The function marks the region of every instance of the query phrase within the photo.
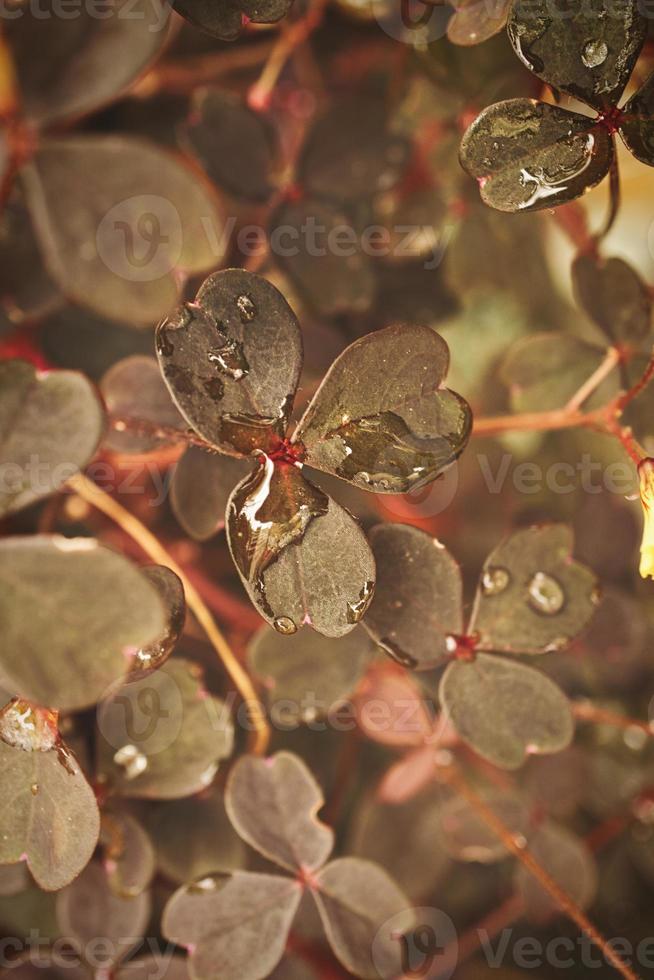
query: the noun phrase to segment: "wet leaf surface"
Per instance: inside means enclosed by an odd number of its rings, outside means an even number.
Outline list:
[[[462,739],[484,758],[503,769],[518,769],[528,755],[558,752],[570,744],[574,733],[574,726],[570,705],[562,691],[544,674],[519,662],[479,653],[473,662],[457,662],[450,664],[442,678],[439,691],[441,702]]]
[[[158,54],[167,39],[168,13],[166,5],[142,0],[108,0],[100,11],[86,5],[81,6],[70,16],[63,15],[56,0],[48,0],[37,9],[24,7],[18,16],[6,18],[7,35],[15,61],[23,105],[28,119],[42,126],[87,113],[118,96]]]
[[[567,334],[556,332],[530,335],[519,340],[510,349],[501,366],[501,380],[509,387],[512,409],[516,412],[544,411],[563,408],[566,404],[603,361],[605,352],[602,348]],[[601,386],[601,393],[596,394],[587,404],[591,407],[595,404],[606,404],[610,394],[616,393],[617,383],[612,379]]]
[[[289,463],[275,463],[266,457],[250,477],[236,487],[228,504],[227,531],[231,553],[248,594],[263,617],[280,633],[291,636],[307,623],[324,636],[339,637],[351,631],[364,615],[373,593],[375,576],[374,558],[363,532],[348,512],[307,480],[297,466]]]
[[[304,632],[294,636],[285,636],[265,626],[256,633],[248,648],[248,661],[253,674],[259,678],[264,688],[272,717],[294,725],[323,717],[352,694],[374,654],[375,647],[360,625],[340,639],[324,637],[314,632]]]
[[[176,407],[164,382],[155,358],[141,355],[133,355],[115,363],[100,380],[100,387],[109,415],[145,421],[160,426],[184,431],[186,426]],[[140,433],[110,430],[104,440],[104,447],[119,453],[145,453],[154,449],[167,439]]]
[[[510,0],[496,0],[492,3],[482,0],[457,0],[454,4],[454,14],[448,23],[447,32],[448,39],[455,44],[465,46],[480,44],[501,31],[505,27],[508,14],[511,5]]]
[[[110,686],[125,676],[137,651],[162,634],[165,628],[164,611],[157,592],[142,573],[125,558],[90,539],[67,539],[57,536],[36,535],[28,537],[10,537],[0,541],[0,614],[5,642],[0,667],[4,682],[16,693],[36,703],[62,709],[77,709],[90,706],[106,695]]]
[[[189,965],[195,980],[262,980],[269,975],[282,957],[290,927],[298,907],[302,892],[301,884],[292,879],[280,876],[237,871],[232,874],[213,875],[178,890],[167,904],[163,917],[162,928],[167,939],[190,949]]]
[[[591,571],[571,558],[573,540],[570,528],[560,524],[545,524],[516,531],[497,546],[485,562],[468,632],[478,633],[477,648],[481,649],[528,654],[537,654],[565,649],[590,621],[599,599],[597,580]]]
[[[480,114],[467,130],[461,144],[460,157],[463,168],[478,181],[482,200],[492,207],[505,212],[534,211],[568,202],[582,195],[606,176],[614,153],[612,138],[607,129],[596,125],[588,118],[559,107],[527,99],[512,99],[491,105]]]
[[[170,504],[175,516],[185,532],[195,540],[203,542],[208,540],[224,527],[227,504],[235,485],[242,480],[252,467],[243,460],[208,452],[198,447],[190,446],[175,466],[170,488]]]
[[[176,799],[204,789],[211,783],[221,761],[231,753],[233,741],[233,727],[228,708],[222,701],[207,694],[201,682],[201,674],[197,666],[181,658],[172,660],[145,678],[120,688],[110,699],[102,703],[98,711],[98,769],[102,780],[108,782],[121,796],[150,799]]]
[[[54,492],[90,461],[96,451],[105,427],[104,411],[96,391],[86,378],[73,372],[37,372],[31,364],[17,360],[0,362],[0,514],[12,513]]]
[[[225,795],[226,811],[235,829],[244,840],[266,857],[290,871],[296,872],[304,868],[313,871],[322,866],[331,852],[334,842],[333,831],[316,817],[324,802],[322,792],[310,771],[298,757],[287,752],[281,752],[268,759],[260,759],[253,756],[242,756],[230,772]]]
[[[510,41],[523,64],[539,78],[556,89],[565,92],[598,109],[616,104],[627,84],[647,34],[647,20],[637,4],[627,3],[615,7],[606,0],[591,0],[583,5],[571,0],[560,0],[554,7],[545,0],[516,0],[510,11],[507,27]]]
[[[625,104],[619,130],[622,140],[634,156],[642,162],[650,166],[654,165],[654,75],[652,75],[638,91]]]
[[[0,776],[2,780],[4,805],[0,817],[0,864],[13,864],[25,860],[39,887],[52,892],[64,887],[82,870],[92,856],[98,838],[100,819],[94,794],[72,755],[56,747],[43,751],[27,751],[0,741]]]
[[[408,525],[377,525],[369,535],[377,569],[377,579],[374,598],[364,620],[364,626],[379,645],[404,666],[427,669],[434,666],[448,652],[447,635],[463,633],[462,604],[462,584],[459,566],[441,543],[427,534]]]
[[[489,864],[506,859],[510,855],[502,843],[473,809],[466,800],[460,797],[453,797],[442,805],[439,816],[443,844],[447,853],[456,860]],[[507,791],[492,791],[483,795],[484,802],[502,822],[512,834],[527,837],[530,826],[530,815],[525,801]]]
[[[626,262],[619,258],[604,259],[590,255],[582,255],[576,258],[572,266],[572,278],[577,300],[608,338],[617,343],[638,343],[643,341],[651,332],[652,310],[652,300],[647,286],[636,271]]]
[[[197,174],[168,153],[136,138],[108,135],[81,135],[43,140],[33,160],[20,171],[21,182],[48,271],[67,298],[103,316],[137,325],[150,324],[165,315],[178,300],[181,274],[199,273],[220,263],[224,254],[223,217],[216,198],[197,178]]]
[[[307,464],[350,481],[361,488],[384,493],[399,493],[428,484],[460,455],[468,441],[471,425],[471,413],[468,405],[459,395],[442,387],[449,363],[449,351],[444,341],[428,327],[413,325],[391,326],[363,337],[345,350],[331,367],[294,433],[293,441],[305,447]]]
[[[597,871],[594,858],[582,840],[566,828],[547,820],[529,839],[529,851],[579,907],[587,908],[594,899],[597,887]],[[515,884],[524,901],[528,918],[532,921],[541,922],[559,913],[558,906],[554,906],[552,899],[532,875],[521,865],[517,865],[514,877]]]
[[[299,377],[302,359],[302,343],[297,319],[281,293],[265,279],[242,270],[230,269],[212,275],[205,281],[193,302],[180,307],[160,324],[157,331],[157,352],[162,372],[175,401],[190,425],[213,445],[231,454],[248,455],[258,451],[268,451],[277,446],[283,437]]]
[[[293,0],[222,0],[218,5],[212,0],[173,0],[173,8],[194,25],[212,36],[227,41],[235,40],[240,34],[247,19],[257,23],[267,24],[279,21],[288,13],[292,6]]]
[[[176,645],[184,628],[186,616],[186,603],[183,585],[177,574],[167,567],[160,565],[152,565],[143,567],[142,573],[156,590],[165,612],[165,627],[161,634],[152,642],[140,648],[133,659],[128,680],[140,680],[159,668],[168,660]]]
[[[138,896],[148,888],[156,870],[156,857],[152,843],[147,833],[137,819],[128,812],[113,808],[108,808],[103,811],[101,821],[100,841],[103,848],[103,865],[109,887],[118,897],[130,899]]]
[[[398,933],[409,929],[414,923],[414,916],[408,899],[384,870],[377,865],[359,858],[341,858],[331,862],[317,874],[319,888],[312,892],[329,942],[335,955],[342,965],[356,976],[391,978],[400,972],[400,943],[381,929],[393,917],[394,931]]]
[[[265,117],[249,108],[246,103],[219,89],[207,89],[199,93],[192,105],[191,115],[183,131],[184,140],[211,180],[228,193],[248,201],[265,202],[273,191],[272,177],[277,151],[277,141],[274,129]],[[238,167],[233,166],[236,158],[240,162]]]

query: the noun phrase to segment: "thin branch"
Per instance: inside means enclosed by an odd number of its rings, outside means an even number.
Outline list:
[[[272,39],[188,58],[164,61],[156,65],[131,87],[128,93],[128,97],[145,99],[161,92],[183,94],[191,92],[199,86],[210,84],[227,75],[259,66],[267,60],[276,42]]]
[[[252,752],[259,755],[264,753],[269,742],[270,732],[263,707],[256,694],[249,676],[243,668],[220,631],[202,598],[186,574],[153,534],[138,518],[83,474],[79,474],[68,481],[68,486],[80,497],[112,520],[139,545],[152,561],[167,566],[178,575],[183,585],[188,605],[203,629],[248,708],[253,727]]]
[[[297,47],[304,43],[322,22],[327,0],[315,0],[304,17],[289,25],[282,26],[281,32],[270,53],[258,80],[250,89],[248,95],[248,103],[255,108],[262,108],[266,106],[281,74],[287,62]]]
[[[619,364],[622,356],[620,351],[615,347],[609,347],[602,362],[571,398],[565,406],[565,411],[572,412],[576,412],[599,387],[602,383]]]
[[[441,769],[440,778],[469,803],[479,817],[504,845],[509,852],[529,871],[561,910],[566,915],[597,945],[605,959],[625,980],[638,980],[637,976],[625,962],[619,957],[605,937],[598,930],[572,898],[553,878],[528,849],[523,839],[510,831],[467,781],[459,769],[453,766]]]
[[[650,737],[654,737],[654,729],[650,723],[619,714],[610,710],[598,707],[587,701],[580,701],[573,704],[573,714],[578,720],[615,727],[622,730],[637,729],[645,733]]]

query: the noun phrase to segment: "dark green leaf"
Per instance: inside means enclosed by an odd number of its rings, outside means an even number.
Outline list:
[[[590,254],[585,254],[577,257],[572,266],[572,278],[577,300],[604,333],[615,343],[641,343],[649,334],[651,329],[652,311],[652,301],[648,287],[633,268],[624,260],[617,258],[604,259]]]
[[[294,873],[304,869],[314,871],[322,866],[331,852],[334,842],[334,832],[317,818],[317,813],[324,804],[322,792],[306,765],[296,756],[287,752],[281,752],[268,759],[262,759],[251,756],[241,756],[229,774],[225,795],[225,807],[233,826],[244,840],[270,860]]]
[[[224,254],[223,217],[216,198],[189,167],[181,164],[174,156],[142,140],[113,135],[81,135],[42,141],[33,160],[19,171],[25,195],[48,271],[67,297],[103,316],[135,324],[149,324],[166,314],[178,300],[183,274],[198,273],[220,264]]]
[[[512,0],[495,0],[491,3],[486,0],[454,0],[454,14],[448,23],[447,32],[448,39],[453,43],[458,45],[467,46],[480,44],[501,31],[505,25]]]
[[[571,558],[573,539],[571,529],[561,523],[523,528],[509,536],[490,554],[484,565],[469,629],[478,635],[477,648],[481,649],[528,654],[536,654],[564,649],[581,632],[591,619],[599,599],[597,580],[591,571]]]
[[[166,621],[164,631],[155,640],[139,649],[132,662],[128,680],[139,680],[161,667],[168,659],[175,647],[184,628],[186,615],[186,605],[183,585],[177,574],[166,566],[154,565],[144,567],[142,571],[159,596],[165,612]]]
[[[384,493],[399,493],[428,484],[461,454],[469,438],[472,418],[469,406],[460,396],[441,386],[449,366],[449,351],[443,339],[427,327],[415,325],[390,326],[364,337],[347,348],[333,364],[297,427],[292,440],[304,447],[308,464],[349,481],[362,488]]]
[[[230,41],[235,40],[240,34],[245,22],[244,17],[256,23],[274,23],[286,16],[294,0],[222,0],[218,3],[213,0],[173,0],[173,7],[192,24],[209,34],[220,39]]]
[[[598,109],[617,104],[628,82],[647,34],[647,21],[638,4],[631,1],[614,6],[607,0],[590,0],[582,4],[575,0],[559,0],[554,6],[546,0],[516,0],[510,11],[507,25],[509,38],[518,57],[539,78],[556,89],[567,93]]]
[[[364,534],[348,512],[307,480],[297,466],[289,463],[275,463],[267,457],[251,476],[237,486],[228,504],[227,529],[230,550],[247,591],[262,616],[282,634],[291,635],[307,623],[326,636],[338,637],[350,632],[365,613],[373,593],[375,574],[374,559]]]
[[[113,416],[149,422],[154,426],[160,426],[184,431],[186,426],[171,398],[169,391],[163,380],[155,358],[141,355],[133,355],[117,362],[106,372],[100,382],[100,387],[108,412]],[[165,441],[165,437],[157,437],[139,432],[110,430],[104,440],[104,447],[119,453],[147,453]]]
[[[100,839],[104,854],[104,868],[109,886],[116,895],[123,898],[132,898],[141,894],[150,884],[156,870],[156,858],[151,840],[139,822],[126,811],[108,808],[102,813]]]
[[[0,666],[5,686],[35,703],[70,710],[91,706],[106,694],[109,687],[126,675],[137,651],[162,635],[165,629],[164,610],[157,592],[143,574],[126,559],[89,538],[67,539],[57,536],[38,535],[30,537],[11,537],[0,541],[0,621],[3,625],[4,646]]]
[[[501,366],[501,380],[509,387],[512,407],[515,412],[545,411],[562,408],[603,361],[604,353],[602,348],[588,343],[574,336],[559,332],[528,335],[518,340],[510,349]],[[616,392],[616,384],[611,380],[601,385],[601,394],[597,394],[592,401],[598,404],[606,404],[609,395]]]
[[[250,467],[245,461],[223,455],[213,454],[195,446],[190,446],[175,466],[170,488],[170,501],[172,510],[185,532],[197,541],[207,541],[224,527],[227,503],[235,485],[243,479]]]
[[[194,980],[262,980],[269,975],[281,958],[286,945],[287,936],[302,896],[302,886],[295,880],[281,876],[237,871],[232,874],[213,875],[178,890],[169,901],[163,913],[162,930],[167,939],[190,949],[189,963]]]
[[[602,180],[607,175],[614,151],[612,137],[607,129],[596,125],[588,118],[556,106],[527,99],[512,99],[492,105],[482,112],[466,131],[461,144],[460,156],[462,167],[479,182],[481,196],[485,203],[501,211],[512,212],[550,208],[577,198]]]
[[[625,105],[619,128],[620,135],[628,149],[642,162],[650,166],[654,164],[654,73]]]
[[[0,514],[14,512],[55,491],[87,464],[95,453],[103,433],[105,421],[103,408],[95,390],[84,376],[71,372],[37,372],[31,364],[17,360],[0,362]]]
[[[157,352],[162,371],[175,401],[190,425],[212,444],[231,454],[248,455],[258,451],[270,451],[283,438],[302,364],[302,343],[297,319],[281,293],[265,279],[243,270],[231,269],[213,274],[204,282],[194,302],[182,306],[160,324],[157,331]]]
[[[100,777],[123,796],[154,799],[174,799],[190,795],[208,786],[214,778],[219,762],[230,754],[233,741],[233,728],[227,707],[223,702],[207,694],[201,683],[201,671],[189,661],[175,658],[145,678],[124,686],[98,709],[98,766]]]
[[[584,842],[569,830],[551,821],[545,821],[529,840],[529,850],[554,880],[570,897],[578,907],[587,908],[593,901],[597,888],[597,869],[593,856]],[[515,884],[524,901],[528,918],[539,923],[561,912],[559,907],[527,869],[518,863],[515,873]]]
[[[441,701],[459,734],[477,753],[501,768],[516,769],[522,765],[527,755],[557,752],[569,745],[575,731],[570,705],[564,694],[546,675],[519,662],[479,653],[472,662],[457,662],[450,664],[442,678],[439,691]]]
[[[364,620],[364,626],[379,645],[403,665],[420,669],[431,668],[448,653],[447,639],[449,635],[463,633],[461,573],[459,567],[447,550],[438,540],[412,526],[387,524],[374,527],[369,535],[377,570],[377,579],[374,598]]]

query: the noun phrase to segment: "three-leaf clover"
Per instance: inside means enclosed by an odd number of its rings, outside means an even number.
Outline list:
[[[516,54],[533,74],[557,90],[583,102],[597,113],[594,119],[562,107],[525,98],[510,99],[487,107],[473,122],[462,139],[460,157],[464,169],[478,181],[483,201],[496,209],[509,212],[539,210],[573,200],[601,181],[615,163],[614,135],[618,131],[627,148],[642,162],[654,166],[654,75],[649,78],[621,109],[618,105],[647,35],[647,20],[633,1],[615,7],[602,0],[566,0],[553,6],[545,0],[515,0],[507,25],[508,35]]]
[[[296,317],[281,293],[267,280],[236,268],[211,275],[203,284],[194,302],[180,307],[158,326],[156,346],[162,372],[177,406],[189,424],[213,449],[231,456],[254,459],[254,469],[235,487],[227,506],[226,525],[230,550],[248,593],[262,616],[280,632],[290,636],[306,623],[327,636],[344,636],[363,617],[374,591],[375,562],[365,536],[349,513],[303,475],[304,464],[376,493],[403,493],[431,482],[453,463],[465,447],[471,428],[471,410],[463,398],[441,385],[450,361],[446,343],[428,327],[413,325],[392,326],[357,340],[335,360],[289,439],[286,432],[302,363],[302,341]]]

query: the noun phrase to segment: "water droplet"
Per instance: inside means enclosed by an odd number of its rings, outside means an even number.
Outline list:
[[[251,298],[247,294],[238,295],[236,302],[242,322],[246,323],[251,321],[257,316],[257,310],[255,305]]]
[[[409,669],[416,669],[418,662],[412,655],[407,653],[401,648],[397,642],[389,637],[382,637],[378,644],[396,661],[403,666]]]
[[[489,596],[497,595],[502,592],[508,587],[510,580],[510,573],[503,567],[496,566],[487,568],[484,572],[482,579],[482,591],[484,595]]]
[[[374,583],[371,581],[367,581],[361,590],[357,601],[353,603],[347,602],[347,623],[358,623],[363,617],[372,599],[374,591]]]
[[[229,878],[229,874],[224,874],[216,873],[197,880],[192,882],[187,886],[189,893],[205,893],[217,891]]]
[[[533,577],[528,587],[529,603],[534,610],[545,615],[554,615],[560,612],[565,602],[565,595],[561,586],[553,577],[542,572],[538,572]]]
[[[582,61],[585,66],[589,68],[595,68],[600,66],[605,62],[608,55],[608,48],[606,43],[601,40],[590,40],[584,47],[582,53]]]
[[[217,367],[224,373],[236,381],[243,379],[248,374],[249,366],[245,358],[242,345],[237,340],[228,340],[222,347],[210,350],[207,356],[211,364]]]
[[[27,752],[36,751],[48,751],[56,747],[59,738],[56,713],[47,709],[38,707],[22,699],[14,698],[0,711],[0,738],[9,745]]]
[[[458,643],[456,637],[448,634],[445,641],[446,651],[451,654],[455,653],[458,647]]]
[[[290,617],[284,616],[276,617],[273,624],[275,629],[280,633],[284,635],[294,635],[297,631],[297,627],[294,621]]]
[[[127,744],[119,749],[113,756],[114,763],[124,769],[125,779],[131,780],[139,776],[146,770],[148,762],[146,756],[139,751],[137,747],[131,744]]]
[[[545,652],[559,652],[565,649],[569,644],[570,640],[564,636],[558,636],[548,643],[545,648]]]
[[[33,783],[30,788],[32,796],[36,796],[37,795],[39,791],[39,787],[37,783]]]
[[[531,193],[519,206],[521,210],[530,208],[542,200],[556,197],[568,191],[568,182],[579,177],[591,165],[595,148],[595,136],[591,133],[571,136],[557,142],[558,155],[555,163],[545,167],[535,167],[530,170],[522,168],[519,176],[520,184]]]

